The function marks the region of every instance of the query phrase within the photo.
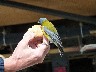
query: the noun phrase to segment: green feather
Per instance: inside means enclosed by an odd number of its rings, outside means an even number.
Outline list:
[[[51,31],[55,33],[57,33],[57,31],[53,24],[47,20],[46,20],[42,22],[42,26],[44,26]]]

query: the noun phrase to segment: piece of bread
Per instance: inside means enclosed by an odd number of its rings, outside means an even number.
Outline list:
[[[28,30],[32,31],[35,35],[34,39],[30,40],[29,45],[31,46],[36,45],[42,43],[43,39],[43,33],[41,29],[41,25],[33,25],[35,26],[31,26],[33,27],[28,29]]]
[[[43,33],[41,29],[41,25],[35,25],[33,26],[32,27],[32,32],[35,33],[35,37],[43,37]]]
[[[41,25],[33,25],[35,26],[31,26],[33,27],[28,29],[28,30],[34,33],[35,33],[35,37],[43,37],[43,33],[41,29]]]

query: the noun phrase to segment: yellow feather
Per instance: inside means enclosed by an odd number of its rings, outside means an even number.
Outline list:
[[[47,20],[45,20],[42,24],[42,26],[46,26],[49,30],[55,33],[57,33],[57,31],[53,24]]]

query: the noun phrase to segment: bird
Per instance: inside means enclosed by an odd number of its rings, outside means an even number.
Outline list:
[[[38,24],[39,22],[41,24],[41,28],[45,37],[52,43],[53,43],[57,46],[60,53],[61,58],[64,54],[64,52],[63,48],[64,48],[62,44],[61,39],[58,33],[56,28],[51,22],[46,19],[48,18],[41,18],[38,20]]]

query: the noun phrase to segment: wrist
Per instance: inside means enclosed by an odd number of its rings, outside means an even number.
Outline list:
[[[16,62],[17,64],[16,60],[11,57],[4,59],[4,72],[15,72],[16,70]]]

